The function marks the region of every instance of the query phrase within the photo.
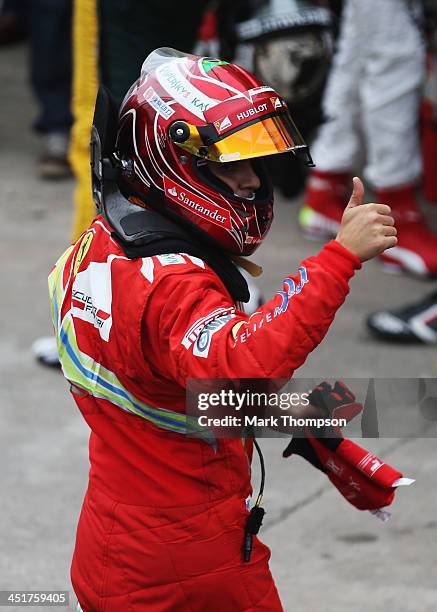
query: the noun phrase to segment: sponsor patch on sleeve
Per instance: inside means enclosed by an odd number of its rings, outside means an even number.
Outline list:
[[[218,317],[206,324],[201,331],[193,348],[193,355],[200,357],[207,358],[210,348],[213,336],[219,330],[229,321],[235,317],[235,314],[227,314]]]
[[[188,351],[192,346],[194,355],[207,358],[212,337],[216,331],[220,329],[230,320],[236,317],[234,307],[218,308],[207,315],[195,321],[187,331],[182,339],[181,343]]]

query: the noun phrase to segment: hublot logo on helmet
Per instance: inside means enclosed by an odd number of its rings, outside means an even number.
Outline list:
[[[258,114],[267,111],[267,105],[268,104],[264,103],[257,106],[241,112],[236,115],[236,119],[239,121],[243,121],[242,120]]]

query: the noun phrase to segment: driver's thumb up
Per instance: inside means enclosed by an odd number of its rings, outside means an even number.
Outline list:
[[[353,191],[348,203],[347,206],[348,209],[361,205],[363,203],[364,193],[364,187],[362,182],[360,178],[354,176],[353,181]]]

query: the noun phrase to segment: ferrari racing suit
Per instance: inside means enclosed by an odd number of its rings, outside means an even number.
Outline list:
[[[251,440],[191,437],[192,423],[185,413],[185,391],[188,378],[289,378],[323,338],[348,292],[348,281],[361,265],[359,259],[333,240],[318,255],[302,261],[296,274],[289,275],[276,295],[249,318],[237,306],[221,279],[202,259],[183,253],[166,253],[149,257],[128,258],[102,218],[98,216],[83,236],[60,257],[49,277],[52,314],[62,367],[75,400],[91,430],[89,446],[90,465],[89,483],[79,521],[71,573],[72,583],[83,611],[213,612],[274,611],[283,610],[268,565],[270,550],[256,537],[250,563],[242,561],[242,545],[247,512],[245,499],[250,495]]]

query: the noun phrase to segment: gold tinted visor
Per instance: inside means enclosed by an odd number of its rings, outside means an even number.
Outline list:
[[[220,138],[206,147],[196,126],[189,125],[190,136],[183,142],[176,144],[197,156],[209,160],[223,163],[265,156],[292,151],[300,157],[303,153],[307,162],[311,160],[308,153],[308,147],[288,114],[284,114],[267,117],[259,120],[239,130]]]
[[[288,132],[281,118],[277,116],[264,119],[257,122],[229,135],[221,140],[208,147],[208,154],[207,159],[218,162],[222,162],[246,159],[280,153],[292,150],[295,144],[291,136]]]

